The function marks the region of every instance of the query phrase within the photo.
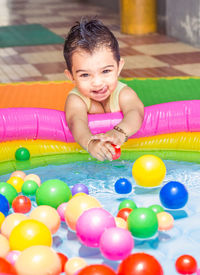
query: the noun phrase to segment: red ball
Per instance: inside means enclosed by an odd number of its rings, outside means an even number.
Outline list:
[[[6,260],[5,259],[0,257],[0,274],[11,275],[17,275],[16,271],[12,265]]]
[[[144,253],[136,253],[130,255],[120,263],[119,268],[118,266],[118,271],[117,275],[163,275],[163,270],[159,262],[152,256],[148,254]]]
[[[192,274],[196,272],[197,270],[197,262],[193,256],[189,255],[183,255],[179,257],[176,261],[175,266],[178,273],[183,274]]]
[[[116,275],[115,271],[109,267],[105,265],[89,265],[79,271],[81,272],[78,272],[78,275]]]
[[[57,253],[58,257],[59,256],[61,263],[61,271],[64,272],[64,268],[67,261],[68,261],[68,257],[62,253],[58,252]]]
[[[12,205],[13,211],[17,213],[28,213],[31,209],[31,201],[28,197],[21,195],[17,197],[13,200]]]
[[[117,214],[117,217],[119,217],[125,220],[126,221],[127,221],[129,214],[134,210],[130,208],[122,208],[122,210],[121,208]]]
[[[120,158],[121,154],[121,148],[113,144],[110,144],[114,147],[115,151],[115,153],[116,154],[112,155],[112,159],[115,160],[119,158]]]

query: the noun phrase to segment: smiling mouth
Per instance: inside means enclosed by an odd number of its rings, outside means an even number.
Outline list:
[[[104,87],[104,88],[97,90],[93,90],[92,92],[97,95],[101,95],[106,93],[107,91],[107,87]]]

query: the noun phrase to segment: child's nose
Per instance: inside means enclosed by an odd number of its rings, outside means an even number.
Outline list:
[[[102,81],[100,76],[95,76],[94,78],[93,76],[93,80],[92,83],[94,87],[98,87],[101,86]]]

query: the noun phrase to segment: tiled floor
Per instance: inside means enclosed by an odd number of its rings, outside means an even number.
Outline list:
[[[105,11],[103,7],[89,5],[83,2],[85,1],[71,0],[1,0],[0,19],[0,26],[23,24],[38,23],[49,29],[53,32],[64,37],[72,24],[82,16],[87,15],[92,16],[96,15],[111,29],[118,39],[121,51],[121,55],[126,61],[125,66],[120,77],[155,77],[178,76],[200,76],[200,48],[196,48],[178,41],[173,38],[155,33],[141,36],[127,35],[120,33],[120,18],[118,14]],[[0,48],[0,83],[29,81],[66,80],[65,76],[63,72],[65,68],[65,64],[62,52],[63,45],[60,44],[56,45],[49,45],[7,48]]]

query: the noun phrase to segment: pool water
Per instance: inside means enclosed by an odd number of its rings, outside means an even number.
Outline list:
[[[150,239],[142,240],[135,239],[135,245],[132,252],[145,252],[155,256],[157,260],[161,263],[165,275],[176,275],[174,264],[176,260],[180,255],[187,254],[194,256],[200,267],[200,169],[200,165],[198,164],[184,162],[164,161],[167,171],[163,184],[169,181],[179,181],[185,185],[189,194],[189,199],[185,207],[179,210],[170,211],[175,220],[174,226],[171,230],[163,232],[159,232],[156,237]],[[70,188],[75,184],[82,183],[88,187],[90,194],[98,199],[101,203],[103,207],[115,216],[118,211],[118,207],[121,201],[126,198],[134,200],[138,207],[147,207],[153,204],[160,204],[159,195],[160,188],[145,189],[136,185],[131,173],[133,162],[129,161],[97,162],[79,162],[56,166],[49,166],[37,168],[25,171],[28,174],[33,173],[38,175],[43,182],[50,179],[59,179],[67,183]],[[77,256],[84,258],[88,264],[95,263],[104,263],[109,265],[116,270],[119,262],[115,261],[109,261],[102,256],[98,248],[90,248],[86,247],[79,242],[75,233],[69,230],[64,222],[53,238],[53,247],[56,251],[64,253],[69,258]],[[114,184],[120,177],[125,177],[131,181],[133,188],[131,193],[124,195],[117,194],[114,189]],[[0,181],[7,181],[10,175],[0,176]]]

